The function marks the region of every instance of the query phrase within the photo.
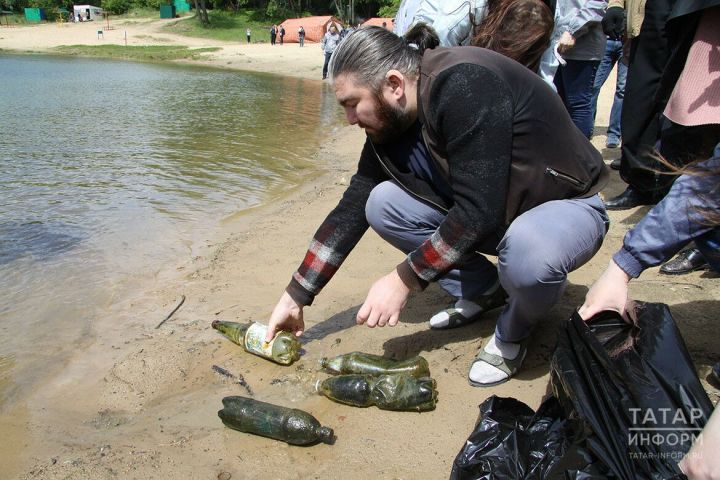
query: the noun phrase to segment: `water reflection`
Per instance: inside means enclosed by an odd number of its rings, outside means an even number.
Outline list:
[[[0,356],[18,356],[11,369],[30,386],[35,375],[70,349],[122,290],[157,272],[163,265],[189,256],[193,244],[204,239],[225,217],[256,204],[301,181],[318,167],[312,158],[321,138],[343,121],[328,85],[294,78],[188,67],[138,64],[91,59],[0,55],[0,260],[0,326],[3,332],[24,331],[23,335],[0,335]]]
[[[51,222],[33,221],[26,223],[0,223],[0,265],[7,264],[22,257],[31,256],[37,261],[41,261],[68,251],[78,244],[83,239],[83,232],[79,227],[58,222]]]

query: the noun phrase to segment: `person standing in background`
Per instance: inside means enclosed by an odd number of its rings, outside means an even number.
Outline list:
[[[333,52],[341,40],[339,34],[335,25],[331,25],[329,29],[325,34],[321,42],[321,47],[325,55],[322,76],[323,80],[327,78],[328,66]]]
[[[284,43],[285,30],[283,26],[281,24],[279,27],[280,45],[283,45]]]
[[[250,44],[251,42],[251,29],[249,28],[246,29],[246,33],[247,43]]]
[[[601,61],[596,74],[593,89],[592,107],[593,119],[596,117],[597,103],[600,91],[615,65],[617,62],[617,70],[615,90],[607,132],[606,148],[619,148],[621,140],[621,113],[623,102],[628,66],[627,68],[626,60],[623,55],[623,41],[608,38],[605,49],[604,55]]]
[[[272,25],[271,29],[270,30],[270,35],[271,45],[275,45],[276,41],[277,33],[277,29],[275,25]]]
[[[620,194],[604,201],[608,210],[624,210],[643,205],[652,205],[660,201],[671,188],[675,176],[665,174],[666,167],[656,159],[658,151],[672,165],[681,166],[699,158],[708,158],[717,139],[717,125],[708,122],[689,124],[683,124],[663,113],[680,74],[692,62],[686,62],[703,11],[719,6],[717,0],[698,0],[691,2],[676,0],[611,0],[602,24],[610,37],[619,37],[626,31],[627,38],[631,38],[626,91],[622,114],[622,146],[620,160],[612,162],[619,168],[622,180],[627,183],[627,188]],[[694,77],[704,82],[713,72],[705,59],[704,73]],[[644,15],[640,27],[637,20],[639,11]],[[702,103],[707,100],[698,96],[697,100]]]
[[[574,123],[587,138],[591,138],[593,125],[592,92],[597,69],[604,54],[606,39],[601,24],[607,5],[605,0],[560,0],[556,3],[555,18],[555,25],[551,47],[544,53],[539,72],[545,80],[554,84]]]
[[[303,27],[304,26],[300,26],[298,30],[299,47],[304,47],[305,31]]]

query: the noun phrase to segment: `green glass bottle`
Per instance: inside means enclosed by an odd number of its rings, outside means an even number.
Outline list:
[[[320,361],[320,366],[325,369],[333,373],[340,374],[367,374],[374,375],[404,373],[417,377],[429,377],[430,374],[428,362],[421,356],[417,356],[404,360],[395,360],[376,355],[360,352],[354,352],[346,354],[340,355],[330,359],[324,357]]]
[[[334,433],[331,428],[321,426],[317,419],[310,414],[301,410],[284,407],[240,396],[229,396],[222,399],[224,408],[218,411],[218,415],[224,424],[230,428],[244,432],[279,440],[295,445],[308,445],[320,442],[333,443]]]
[[[211,327],[217,330],[233,342],[243,347],[246,351],[271,360],[282,365],[289,365],[299,359],[301,346],[296,336],[289,332],[285,331],[278,332],[270,343],[265,343],[265,337],[268,327],[259,323],[252,323],[243,324],[235,322],[214,320]]]
[[[319,393],[335,401],[353,406],[366,407],[374,405],[381,409],[400,411],[429,411],[435,408],[438,394],[435,380],[429,377],[416,377],[406,374],[398,374],[374,376],[370,375],[348,374],[328,378],[316,384],[316,388]]]

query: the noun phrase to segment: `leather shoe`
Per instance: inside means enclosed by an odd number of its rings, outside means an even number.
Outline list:
[[[615,158],[610,164],[610,168],[614,170],[618,170],[619,171],[621,167],[621,158]]]
[[[711,376],[711,377],[714,382],[716,386],[720,385],[720,362],[718,362],[712,367]]]
[[[619,195],[604,202],[606,210],[623,210],[632,208],[643,205],[654,205],[657,201],[653,195],[639,192],[631,187],[627,187],[625,191]]]
[[[709,264],[697,248],[691,248],[679,253],[675,258],[665,263],[660,269],[660,273],[668,275],[679,275],[689,273],[698,270],[704,270],[709,268]]]

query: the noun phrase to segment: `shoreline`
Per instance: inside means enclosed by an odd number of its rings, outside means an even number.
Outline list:
[[[264,43],[223,42],[218,40],[187,37],[159,31],[166,23],[178,20],[145,19],[140,21],[128,20],[111,21],[112,29],[104,31],[102,38],[97,37],[98,26],[105,24],[90,22],[63,24],[43,24],[13,28],[0,28],[0,53],[32,55],[36,54],[67,55],[54,49],[55,47],[77,45],[124,45],[127,35],[127,46],[183,46],[192,49],[215,47],[218,51],[200,54],[202,58],[164,61],[157,62],[195,65],[232,70],[241,70],[273,74],[321,81],[323,57],[319,44],[309,42],[302,48],[292,43],[274,46]]]
[[[463,329],[430,332],[426,319],[450,300],[436,285],[411,298],[398,326],[375,329],[355,326],[354,317],[372,281],[391,269],[404,257],[369,231],[312,307],[305,310],[306,332],[302,339],[305,355],[292,366],[283,367],[246,353],[210,329],[212,319],[264,322],[305,252],[315,228],[336,203],[352,175],[364,139],[361,130],[348,125],[327,136],[314,157],[322,163],[323,173],[258,206],[235,214],[223,221],[218,231],[196,244],[190,255],[147,277],[132,295],[117,298],[90,343],[71,358],[61,373],[48,380],[23,404],[0,414],[5,438],[0,453],[8,479],[109,478],[335,478],[341,471],[344,478],[440,478],[448,476],[453,460],[477,420],[477,405],[490,395],[515,397],[536,409],[547,388],[548,367],[557,325],[569,316],[620,244],[625,231],[647,210],[611,212],[612,225],[601,251],[586,265],[570,275],[567,293],[534,335],[522,372],[510,381],[492,389],[471,388],[466,382],[467,369],[481,341],[491,336],[497,312]],[[343,406],[311,393],[311,386],[325,375],[316,369],[319,358],[358,351],[402,358],[421,353],[428,361],[440,395],[436,411],[421,414],[392,412]],[[224,428],[216,414],[225,395],[245,395],[244,389],[212,371],[213,364],[244,377],[258,399],[308,411],[337,433],[336,444],[299,448]],[[670,304],[703,380],[716,350],[713,335],[720,292],[714,280],[698,272],[679,278],[662,277],[652,268],[630,287],[634,298]],[[274,47],[259,43],[255,49],[237,52],[244,45],[223,45],[223,51],[200,65],[229,69],[251,64],[252,70],[319,80],[322,57],[316,45]],[[603,90],[597,124],[606,125],[611,97]],[[624,185],[614,171],[605,195],[619,194]],[[154,328],[177,304],[182,294],[187,301],[159,330]],[[617,152],[599,148],[605,138],[601,135],[593,141],[609,163]],[[300,51],[289,69],[277,59]],[[203,39],[186,39],[196,46],[216,46]],[[165,38],[150,28],[140,35]],[[0,28],[0,49],[6,46],[5,31]]]

